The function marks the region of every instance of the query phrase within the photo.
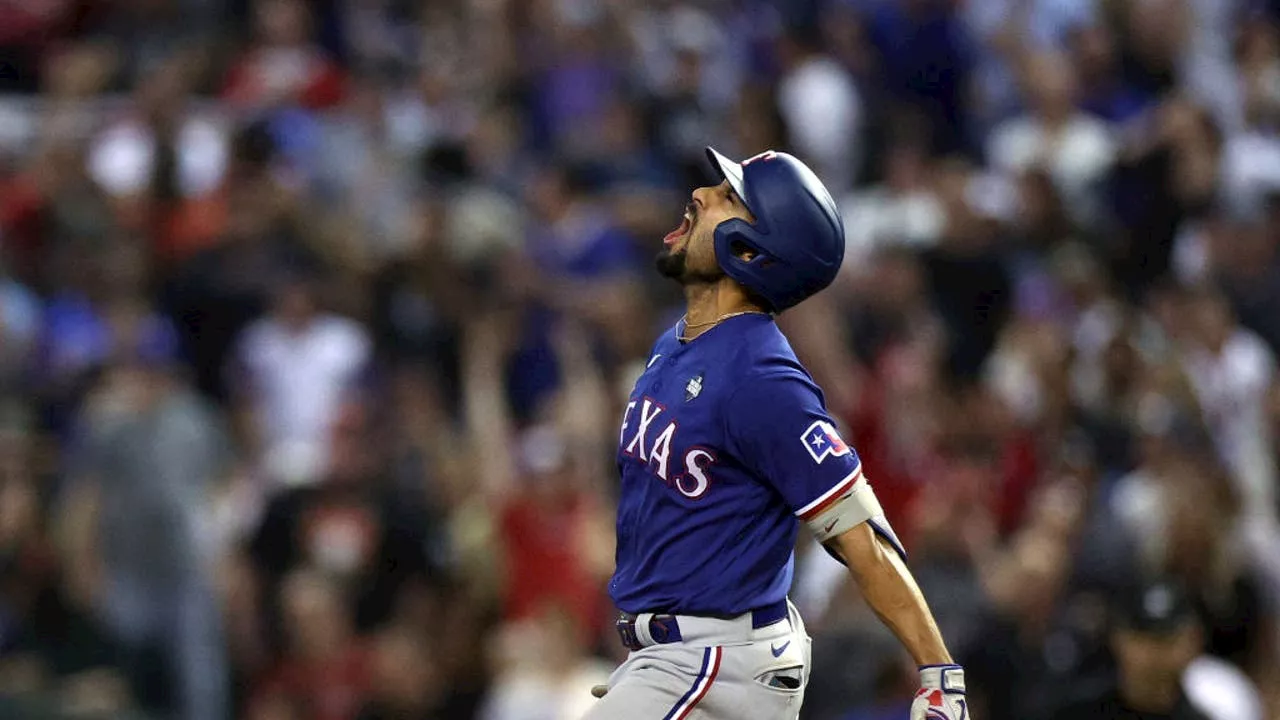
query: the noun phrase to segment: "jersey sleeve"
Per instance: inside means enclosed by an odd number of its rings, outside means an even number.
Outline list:
[[[809,379],[798,374],[786,373],[748,379],[733,393],[727,413],[729,435],[739,458],[748,468],[778,491],[801,520],[810,521],[851,488],[861,477],[861,463],[855,451],[839,436],[835,423],[826,410],[819,390]]]
[[[749,378],[731,396],[725,419],[730,441],[739,460],[760,479],[775,489],[784,499],[794,514],[809,527],[819,541],[824,542],[865,521],[904,555],[867,481],[857,452],[840,437],[835,422],[827,412],[820,391],[806,375],[787,372]]]

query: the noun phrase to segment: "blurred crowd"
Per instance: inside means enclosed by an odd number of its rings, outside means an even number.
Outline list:
[[[1280,2],[1234,0],[26,0],[0,3],[0,717],[218,720],[577,719],[621,655],[604,586],[612,569],[615,428],[650,343],[682,312],[679,292],[652,272],[652,258],[694,186],[706,183],[705,144],[737,157],[784,148],[812,163],[842,205],[849,243],[843,273],[831,290],[778,318],[863,461],[958,660],[966,664],[975,718],[1043,720],[1120,675],[1132,689],[1174,680],[1211,720],[1280,718],[1280,531],[1276,449],[1280,427]],[[840,566],[804,541],[794,590],[816,644],[804,720],[904,719],[915,669],[859,598]],[[1116,607],[1149,577],[1187,589],[1195,620],[1185,635],[1118,641]]]

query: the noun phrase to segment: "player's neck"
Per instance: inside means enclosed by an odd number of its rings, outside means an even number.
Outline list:
[[[766,312],[749,298],[736,283],[722,281],[709,285],[692,285],[685,288],[686,302],[685,329],[684,338],[692,339],[709,330],[716,325],[717,321],[729,315],[750,312]]]

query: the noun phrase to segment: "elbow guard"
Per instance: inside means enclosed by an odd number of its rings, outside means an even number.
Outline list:
[[[817,515],[807,520],[807,524],[818,541],[823,544],[864,522],[869,523],[876,534],[888,542],[902,558],[906,559],[905,549],[891,527],[873,490],[860,470],[855,474],[856,480],[836,501],[831,503]]]

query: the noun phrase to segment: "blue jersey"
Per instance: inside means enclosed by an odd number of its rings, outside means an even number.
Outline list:
[[[731,317],[686,344],[678,341],[679,324],[660,338],[630,396],[621,425],[617,462],[621,480],[617,525],[616,569],[609,592],[621,611],[733,616],[785,599],[792,583],[794,546],[801,520],[811,520],[844,495],[860,475],[860,463],[854,451],[841,440],[825,407],[823,396],[770,316],[753,314]]]

